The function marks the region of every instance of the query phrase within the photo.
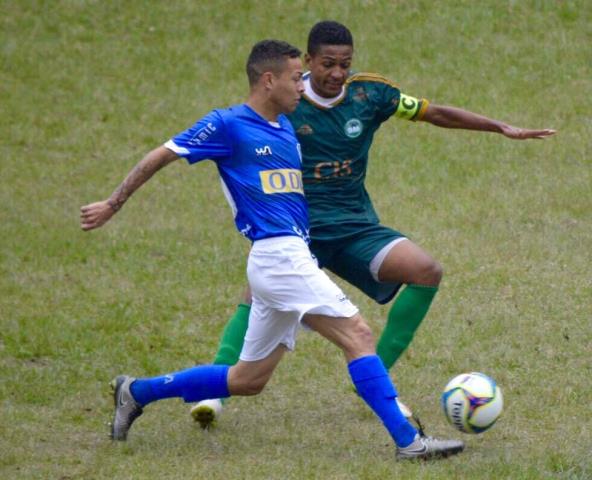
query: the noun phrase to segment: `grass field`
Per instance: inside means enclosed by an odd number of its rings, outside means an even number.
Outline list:
[[[184,1],[0,0],[0,479],[307,479],[465,479],[592,479],[591,327],[592,266],[592,4],[588,1],[364,1],[326,2]],[[206,434],[193,426],[184,403],[173,400],[148,407],[124,444],[112,444],[107,435],[112,406],[107,383],[116,374],[152,375],[211,361],[220,333],[244,286],[247,243],[236,233],[211,163],[190,168],[179,162],[157,175],[101,230],[83,234],[78,225],[79,206],[108,196],[142,155],[214,108],[243,101],[247,91],[243,64],[253,42],[275,36],[304,47],[308,28],[324,17],[342,21],[352,29],[356,43],[356,69],[384,73],[412,95],[473,110],[523,127],[559,129],[555,137],[544,141],[514,142],[497,135],[452,131],[394,120],[384,125],[375,142],[367,184],[383,222],[409,234],[444,265],[445,275],[438,299],[408,352],[394,373],[401,396],[419,412],[432,435],[459,436],[445,421],[438,404],[440,390],[451,376],[471,369],[486,372],[496,379],[505,393],[506,409],[498,425],[482,436],[465,436],[467,452],[445,462],[397,463],[388,436],[350,389],[340,352],[314,334],[301,334],[296,352],[288,356],[261,397],[231,399],[219,428]],[[341,282],[378,334],[387,312]]]

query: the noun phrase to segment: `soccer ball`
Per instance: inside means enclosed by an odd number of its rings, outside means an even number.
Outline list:
[[[441,403],[446,417],[453,426],[462,432],[475,434],[484,432],[494,424],[501,414],[503,407],[503,398],[501,390],[493,379],[481,373],[472,372],[459,375],[450,380],[444,389],[441,398]]]

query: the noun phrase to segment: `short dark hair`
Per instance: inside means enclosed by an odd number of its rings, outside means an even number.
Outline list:
[[[307,49],[308,54],[312,55],[316,54],[322,45],[350,45],[353,49],[353,36],[347,27],[335,21],[327,21],[329,20],[319,22],[313,26],[309,33]]]
[[[254,45],[248,58],[246,66],[246,70],[250,86],[254,85],[265,71],[271,71],[277,74],[281,71],[287,58],[295,58],[300,57],[301,51],[297,48],[286,42],[278,40],[269,39],[258,42]]]

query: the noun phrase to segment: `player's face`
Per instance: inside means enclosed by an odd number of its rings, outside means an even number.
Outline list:
[[[308,67],[311,73],[311,85],[314,91],[322,97],[331,98],[340,94],[343,86],[348,76],[353,56],[353,47],[349,45],[322,45],[314,55],[306,54],[305,58]]]
[[[274,77],[272,95],[274,103],[278,106],[278,110],[282,113],[289,113],[295,110],[300,100],[301,96],[304,91],[304,85],[302,80],[303,70],[303,65],[300,58],[290,58],[286,60],[283,69],[279,75]]]

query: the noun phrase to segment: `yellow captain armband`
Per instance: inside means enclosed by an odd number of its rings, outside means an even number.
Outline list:
[[[424,99],[420,100],[416,98],[401,93],[400,95],[399,104],[394,114],[396,117],[411,120],[416,120],[421,118],[427,107],[428,101]]]

